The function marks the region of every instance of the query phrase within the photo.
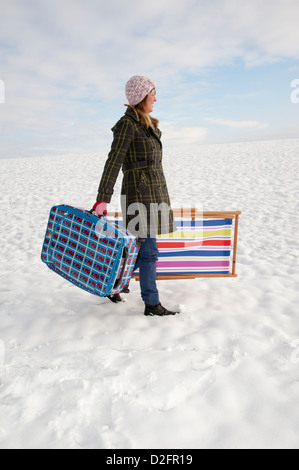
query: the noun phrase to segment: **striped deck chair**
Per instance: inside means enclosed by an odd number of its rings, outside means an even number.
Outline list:
[[[172,234],[157,236],[157,243],[159,251],[159,257],[157,263],[157,280],[190,279],[206,277],[237,277],[236,268],[238,226],[240,211],[224,212],[200,212],[196,209],[174,209],[175,222],[178,230]],[[117,218],[121,218],[121,213],[110,213],[107,215]],[[132,276],[137,280],[139,280],[138,272]]]

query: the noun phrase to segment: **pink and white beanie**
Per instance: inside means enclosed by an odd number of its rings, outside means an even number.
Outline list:
[[[148,78],[144,76],[135,75],[127,82],[125,92],[130,105],[134,106],[141,102],[156,86],[154,82]]]

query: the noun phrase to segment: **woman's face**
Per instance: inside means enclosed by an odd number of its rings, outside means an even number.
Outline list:
[[[154,88],[148,95],[145,100],[144,105],[144,111],[149,114],[150,113],[153,111],[153,103],[157,101],[156,96],[156,92]]]

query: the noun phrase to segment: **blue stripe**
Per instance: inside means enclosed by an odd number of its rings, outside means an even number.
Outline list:
[[[157,270],[157,276],[160,275],[170,275],[174,276],[177,274],[178,276],[183,275],[189,275],[204,274],[202,275],[209,274],[230,274],[230,272],[229,270],[223,271],[216,271],[218,272],[212,271],[191,271],[177,272],[177,273],[173,271],[161,271]],[[139,274],[138,272],[135,274]]]
[[[183,251],[163,252],[159,252],[159,258],[166,257],[173,257],[177,258],[181,257],[183,258],[188,256],[197,257],[216,257],[221,256],[230,257],[231,253],[230,251],[202,251],[198,250],[194,251],[187,251],[181,250]]]
[[[232,219],[216,219],[214,220],[194,220],[196,221],[188,220],[175,220],[175,222],[176,226],[181,227],[212,227],[219,226],[232,225],[233,222]]]

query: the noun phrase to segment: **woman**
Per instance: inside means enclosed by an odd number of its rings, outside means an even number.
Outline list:
[[[158,255],[156,236],[161,234],[175,232],[175,227],[166,183],[162,166],[162,155],[161,132],[158,128],[158,120],[150,116],[156,97],[155,83],[147,77],[141,76],[134,76],[126,83],[126,94],[129,104],[124,115],[113,128],[113,140],[110,152],[104,168],[98,191],[97,201],[92,209],[99,215],[107,213],[107,204],[111,199],[116,181],[121,167],[124,175],[123,179],[121,193],[123,218],[127,227],[140,241],[140,248],[135,268],[139,270],[140,285],[142,298],[145,303],[144,315],[173,315],[178,312],[169,311],[161,305],[156,282],[156,263]],[[114,302],[118,302],[122,300],[119,293],[108,297]],[[128,293],[128,287],[123,291]]]

